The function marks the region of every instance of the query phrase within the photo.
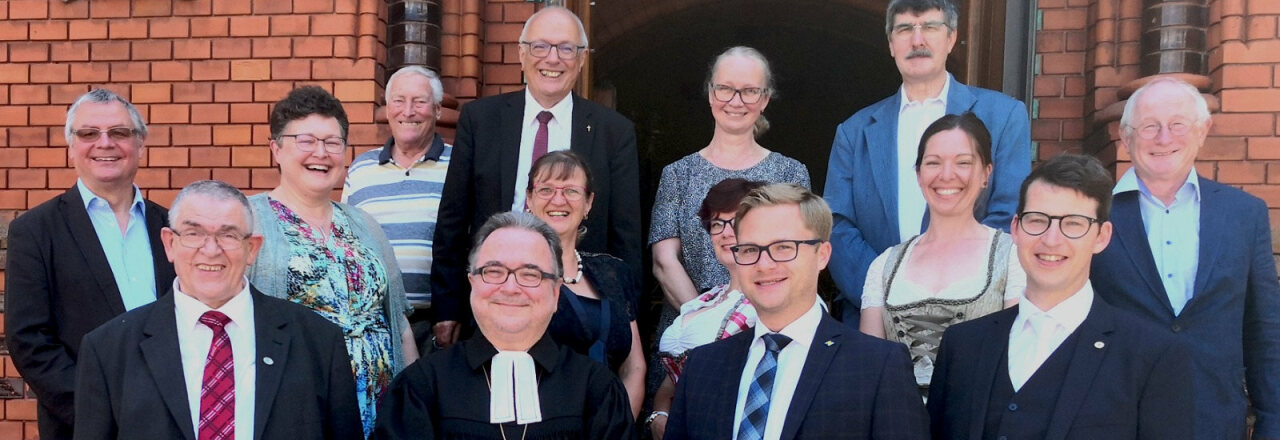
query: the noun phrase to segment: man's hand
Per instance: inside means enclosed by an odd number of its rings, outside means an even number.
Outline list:
[[[442,321],[433,325],[432,329],[436,344],[443,348],[447,348],[456,342],[458,335],[458,321]]]

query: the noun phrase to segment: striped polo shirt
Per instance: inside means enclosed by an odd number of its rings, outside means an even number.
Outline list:
[[[365,152],[356,157],[349,169],[342,196],[343,201],[364,210],[379,222],[393,247],[403,276],[404,285],[409,303],[417,308],[430,308],[431,300],[429,282],[432,259],[432,240],[440,201],[452,148],[437,134],[425,156],[407,169],[400,166],[392,159],[393,139],[389,140],[383,147]]]

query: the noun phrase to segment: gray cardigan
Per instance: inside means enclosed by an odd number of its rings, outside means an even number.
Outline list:
[[[367,244],[376,244],[385,267],[389,290],[385,296],[383,305],[392,338],[392,359],[393,373],[397,373],[404,368],[401,335],[405,329],[399,314],[406,314],[412,311],[406,299],[401,272],[391,246],[380,226],[370,215],[348,204],[334,202],[336,209],[346,215],[354,232],[360,241]],[[255,217],[255,232],[263,236],[263,244],[254,263],[247,271],[250,283],[269,296],[288,300],[286,280],[290,250],[284,235],[283,227],[277,219],[265,192],[248,198]]]

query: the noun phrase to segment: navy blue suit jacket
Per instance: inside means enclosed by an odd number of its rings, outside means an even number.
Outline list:
[[[922,439],[928,437],[928,422],[912,372],[911,361],[904,346],[869,336],[848,328],[824,314],[818,326],[783,426],[781,439]],[[664,439],[671,440],[695,439],[718,440],[730,439],[737,421],[733,417],[742,373],[746,367],[747,354],[755,333],[747,331],[723,340],[694,349],[690,354],[684,373],[679,381]]]
[[[914,176],[897,176],[897,132],[901,96],[900,92],[859,111],[838,126],[831,151],[824,195],[834,214],[830,272],[841,292],[845,323],[857,329],[864,281],[871,262],[884,250],[901,242],[898,220],[897,190],[899,178],[914,179]],[[988,192],[979,198],[975,216],[984,224],[1007,232],[1017,204],[1020,185],[1030,171],[1030,132],[1027,108],[1023,103],[999,92],[964,85],[951,78],[947,99],[947,114],[957,114],[969,111],[975,113],[987,126],[992,138],[993,169]]]
[[[1074,346],[1063,345],[1057,349],[1074,351],[1048,426],[1046,440],[1191,439],[1193,412],[1191,370],[1185,345],[1134,316],[1114,308],[1096,296],[1090,311],[1078,330],[1079,335]],[[928,404],[934,439],[983,439],[985,420],[1000,361],[1007,350],[1011,327],[1019,310],[1015,307],[950,327],[944,334],[931,383]]]
[[[1100,295],[1110,303],[1155,323],[1187,343],[1193,364],[1198,413],[1196,420],[1197,439],[1244,438],[1247,399],[1251,399],[1257,414],[1254,438],[1280,438],[1280,286],[1272,253],[1272,238],[1267,206],[1261,200],[1243,191],[1200,177],[1201,204],[1198,267],[1192,295],[1179,316],[1175,316],[1154,263],[1141,214],[1137,190],[1115,194],[1111,215],[1114,231],[1111,245],[1093,260],[1091,278]]]

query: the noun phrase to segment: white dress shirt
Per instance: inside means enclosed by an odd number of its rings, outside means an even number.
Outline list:
[[[791,401],[797,386],[818,326],[824,313],[821,301],[817,300],[815,295],[815,302],[808,311],[778,332],[790,338],[791,342],[779,351],[774,384],[763,439],[768,440],[779,439]],[[736,439],[741,422],[750,385],[754,379],[755,370],[766,351],[762,336],[771,332],[763,323],[758,323],[754,328],[754,334],[740,382],[735,407],[733,434]]]
[[[551,112],[553,117],[548,123],[548,135],[547,152],[566,150],[570,149],[571,145],[573,101],[571,93],[550,108],[543,108],[526,88],[525,93],[525,104],[518,162],[515,179],[515,189],[512,208],[513,212],[523,212],[525,208],[525,193],[528,182],[528,174],[532,165],[533,142],[540,124],[536,118],[539,113],[545,110]]]
[[[1113,190],[1114,194],[1129,191],[1140,191],[1139,204],[1145,230],[1156,268],[1173,310],[1175,316],[1179,315],[1192,296],[1198,267],[1201,199],[1197,171],[1192,167],[1186,180],[1176,193],[1173,203],[1168,205],[1153,195],[1131,167],[1121,178]]]
[[[1078,328],[1088,315],[1094,299],[1094,292],[1090,282],[1086,281],[1083,287],[1073,295],[1047,311],[1043,311],[1023,296],[1018,304],[1018,312],[1010,331],[1008,351],[1008,369],[1014,392],[1018,391],[1053,352],[1057,350],[1066,338]]]
[[[898,222],[900,230],[900,241],[905,241],[921,233],[922,220],[927,208],[923,195],[915,177],[914,165],[921,137],[926,128],[938,119],[945,115],[949,88],[951,77],[948,73],[947,80],[937,96],[917,101],[909,101],[905,87],[900,88],[901,100],[897,130],[897,180]]]
[[[193,431],[198,433],[199,427],[201,392],[205,364],[214,334],[209,327],[199,322],[199,318],[207,311],[216,310],[223,313],[232,320],[224,327],[232,347],[235,378],[234,383],[235,388],[234,433],[236,439],[253,440],[255,401],[256,353],[255,338],[254,307],[246,279],[242,290],[220,308],[213,309],[181,291],[178,280],[174,280],[174,298],[178,341]]]

